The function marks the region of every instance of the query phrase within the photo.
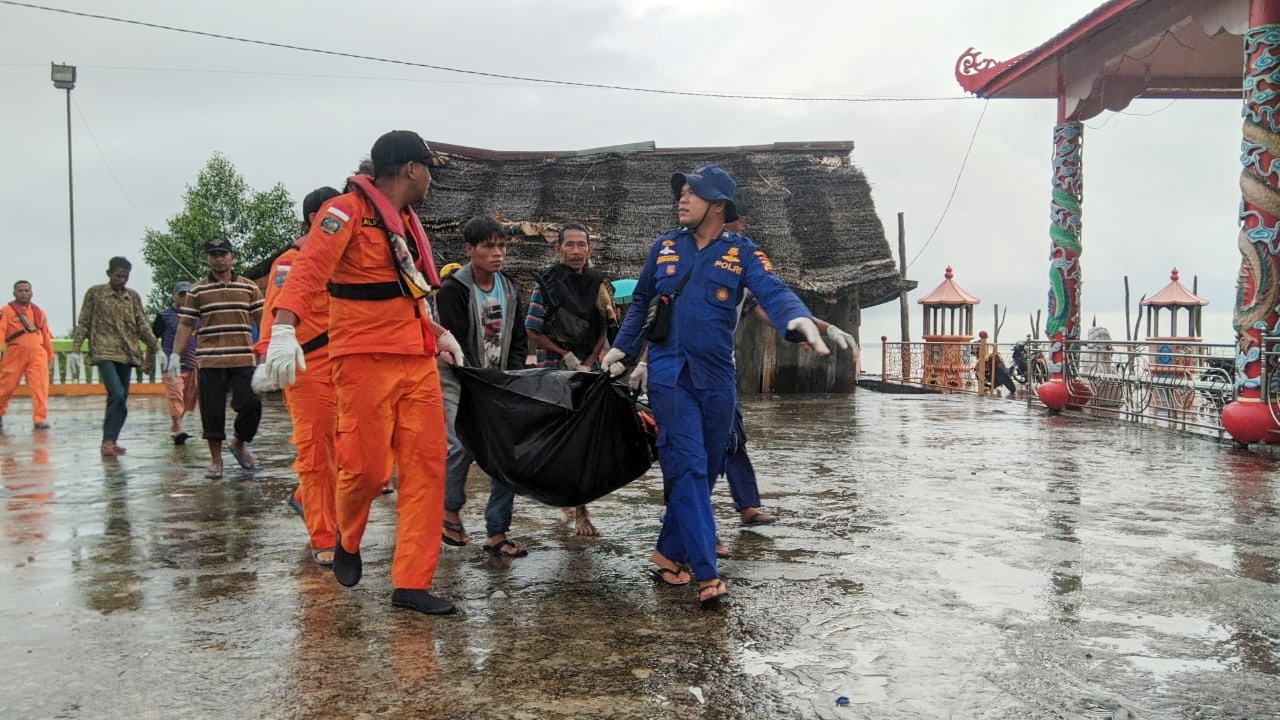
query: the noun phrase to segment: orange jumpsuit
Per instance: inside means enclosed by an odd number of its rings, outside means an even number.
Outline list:
[[[430,589],[438,557],[442,523],[446,442],[435,343],[422,303],[405,296],[384,295],[385,299],[354,299],[359,295],[374,296],[395,286],[398,277],[387,238],[372,204],[356,191],[333,198],[319,211],[276,302],[275,309],[292,311],[304,323],[317,296],[329,290],[329,353],[338,411],[335,444],[338,464],[336,522],[343,549],[358,553],[372,501],[379,496],[394,462],[399,469],[396,503],[398,517],[392,575],[394,589]],[[400,210],[407,222],[410,211]]]
[[[31,394],[33,423],[40,424],[46,422],[49,385],[49,362],[53,355],[52,339],[45,313],[34,304],[24,307],[12,302],[0,307],[0,326],[5,344],[4,360],[0,366],[0,418],[5,415],[9,400],[24,376]],[[20,316],[35,330],[29,333]]]
[[[290,440],[296,447],[296,458],[291,468],[298,474],[299,486],[296,499],[303,509],[303,517],[313,550],[329,549],[335,546],[335,503],[337,467],[334,445],[337,422],[337,408],[331,376],[331,366],[326,338],[329,324],[329,301],[327,293],[315,293],[305,316],[296,329],[298,341],[304,346],[307,370],[299,373],[295,384],[283,389],[283,397],[291,418],[293,430]],[[255,347],[256,354],[263,356],[270,341],[270,331],[275,305],[298,253],[298,245],[293,245],[272,263],[266,292],[263,317],[267,318]]]

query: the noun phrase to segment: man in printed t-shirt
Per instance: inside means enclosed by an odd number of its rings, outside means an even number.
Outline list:
[[[480,366],[513,370],[523,368],[527,350],[523,308],[519,307],[519,288],[511,278],[501,272],[506,252],[507,232],[491,217],[475,217],[464,224],[463,235],[469,262],[447,277],[437,295],[440,324],[449,329],[462,345],[466,357],[475,359]],[[454,428],[461,390],[459,380],[451,367],[441,373],[449,448],[446,463],[446,488],[442,540],[447,545],[462,546],[470,542],[458,515],[466,500],[465,483],[474,458],[461,443]],[[487,540],[483,548],[491,556],[507,558],[525,556],[528,551],[526,547],[507,538],[515,494],[508,488],[491,479],[491,492],[485,515]]]

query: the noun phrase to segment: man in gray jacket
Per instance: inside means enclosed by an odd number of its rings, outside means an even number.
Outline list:
[[[475,217],[463,226],[463,236],[469,262],[446,278],[436,296],[439,323],[453,334],[461,344],[468,363],[480,368],[522,369],[526,363],[527,341],[524,324],[525,310],[520,306],[518,285],[501,271],[506,252],[507,233],[492,217]],[[466,500],[465,483],[474,457],[461,444],[454,428],[460,394],[459,379],[452,367],[442,366],[440,374],[449,449],[446,462],[446,489],[442,541],[453,546],[464,546],[469,540],[458,514]],[[511,521],[514,493],[508,488],[491,479],[491,491],[485,514],[487,540],[483,547],[490,556],[506,558],[528,555],[526,547],[507,538]]]

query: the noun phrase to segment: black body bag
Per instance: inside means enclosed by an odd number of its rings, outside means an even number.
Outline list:
[[[656,456],[654,429],[642,423],[636,404],[625,387],[616,383],[605,373],[568,372],[554,369],[501,370],[456,367],[462,387],[455,429],[464,446],[472,453],[480,467],[494,479],[518,493],[552,506],[571,507],[588,503],[626,485],[645,473]]]

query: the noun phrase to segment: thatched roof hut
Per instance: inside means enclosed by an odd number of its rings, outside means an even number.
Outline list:
[[[671,174],[703,162],[715,162],[730,172],[738,183],[739,206],[750,222],[747,234],[769,253],[781,278],[806,295],[831,301],[857,290],[864,308],[898,297],[898,275],[864,174],[850,162],[851,142],[823,142],[734,147],[659,149],[648,143],[574,152],[503,152],[432,142],[432,148],[449,156],[449,167],[436,171],[431,192],[419,212],[432,237],[438,263],[464,259],[460,230],[467,217],[487,213],[520,227],[511,245],[507,268],[519,276],[553,261],[551,243],[561,222],[579,221],[592,230],[595,264],[612,277],[635,277],[652,238],[675,225],[674,205],[669,183]]]
[[[430,194],[417,210],[431,237],[437,267],[466,260],[460,228],[470,216],[492,214],[512,230],[506,270],[529,285],[533,271],[554,262],[553,243],[562,222],[577,221],[591,229],[594,264],[612,278],[636,277],[651,241],[676,223],[670,176],[704,162],[715,162],[730,172],[738,183],[737,206],[748,222],[747,234],[769,254],[779,277],[792,286],[819,316],[857,335],[861,309],[897,299],[901,284],[865,175],[851,163],[852,142],[778,143],[754,146],[659,149],[652,142],[572,152],[497,151],[432,142],[433,149],[449,157],[449,166],[436,170]],[[850,391],[856,386],[852,358],[814,360],[752,318],[745,318],[738,332],[739,387],[744,393]],[[249,277],[266,276],[269,258]],[[367,158],[357,171],[369,173]]]
[[[554,260],[552,244],[561,223],[579,221],[591,229],[594,264],[613,278],[636,277],[652,239],[676,223],[669,177],[705,161],[723,166],[738,182],[738,206],[750,225],[746,233],[769,254],[780,277],[798,291],[818,315],[857,334],[860,309],[897,299],[901,283],[865,176],[851,161],[852,142],[779,143],[755,146],[662,149],[646,143],[573,152],[517,152],[489,150],[432,142],[433,149],[449,157],[449,166],[435,172],[432,190],[418,211],[431,236],[437,264],[465,260],[460,226],[471,216],[489,213],[513,228],[506,270],[523,279]],[[813,360],[779,339],[771,329],[749,320],[739,330],[740,389],[745,392],[848,391],[855,386],[852,359]]]

